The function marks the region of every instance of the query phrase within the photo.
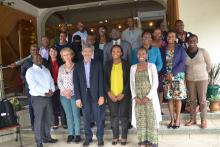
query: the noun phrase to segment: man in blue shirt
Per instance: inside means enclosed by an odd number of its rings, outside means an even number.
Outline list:
[[[25,76],[28,86],[30,90],[29,92],[31,96],[32,104],[34,111],[34,117],[35,115],[34,124],[34,128],[35,140],[37,144],[37,147],[43,147],[43,146],[42,142],[49,143],[56,143],[58,139],[55,139],[51,138],[50,130],[51,118],[52,107],[51,98],[52,95],[55,90],[55,87],[54,82],[49,70],[44,66],[42,64],[43,61],[41,55],[37,54],[36,53],[33,57],[33,66],[28,69]]]

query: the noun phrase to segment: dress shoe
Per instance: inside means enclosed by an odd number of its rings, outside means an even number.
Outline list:
[[[55,143],[59,141],[56,139],[51,138],[46,140],[42,141],[45,143]]]
[[[100,147],[104,146],[104,141],[103,140],[99,140],[98,143],[98,147]]]
[[[180,121],[178,125],[175,124],[172,128],[174,129],[178,129],[180,126]]]
[[[68,128],[66,124],[65,126],[63,123],[62,127],[65,129],[67,129]]]
[[[174,125],[171,121],[167,127],[168,128],[173,128]]]
[[[193,120],[191,120],[185,124],[185,126],[189,126],[197,124],[197,122]]]
[[[71,143],[73,141],[74,137],[73,135],[69,135],[67,139],[67,143]]]
[[[75,143],[79,143],[81,140],[81,139],[80,135],[76,135],[75,138]]]
[[[205,129],[206,127],[207,129],[207,121],[205,120],[201,120],[201,128]]]
[[[85,140],[84,144],[83,142],[83,147],[85,147],[89,146],[90,143],[94,141],[91,139],[88,140]]]
[[[41,143],[37,144],[37,147],[43,147],[43,145],[44,144]]]
[[[90,125],[91,129],[92,128],[95,126],[95,122],[91,122]]]
[[[129,124],[128,129],[132,129],[132,126],[130,121]]]
[[[119,139],[113,139],[112,141],[112,145],[117,145],[117,144],[119,141]]]
[[[57,130],[58,129],[58,125],[54,125],[53,127],[52,125],[52,129]]]
[[[126,145],[127,143],[127,139],[121,139],[121,145]]]

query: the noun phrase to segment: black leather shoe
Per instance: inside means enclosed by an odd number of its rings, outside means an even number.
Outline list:
[[[100,141],[98,141],[98,147],[100,147],[104,146],[104,141],[102,140]]]
[[[92,128],[95,126],[95,122],[91,122],[90,125],[91,129]]]
[[[117,144],[119,141],[119,139],[113,139],[112,141],[112,145],[117,145]]]
[[[67,139],[67,143],[69,143],[73,141],[74,137],[73,135],[69,135]]]
[[[75,138],[75,143],[79,143],[81,140],[81,139],[80,135],[76,135]]]
[[[63,123],[62,127],[65,129],[67,129],[68,128],[66,124],[65,126]]]
[[[132,129],[132,126],[130,121],[129,124],[128,129]]]
[[[55,143],[59,141],[56,139],[51,138],[51,139],[44,140],[43,142],[46,143]]]
[[[91,139],[90,140],[86,140],[83,144],[83,147],[85,147],[89,146],[90,143],[94,141]]]
[[[36,145],[38,146],[36,147],[43,147],[43,144],[41,143]]]

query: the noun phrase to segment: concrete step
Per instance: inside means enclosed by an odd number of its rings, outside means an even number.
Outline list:
[[[160,123],[159,134],[160,136],[167,135],[183,135],[202,134],[220,134],[220,119],[208,119],[207,122],[208,124],[208,128],[204,129],[201,129],[200,126],[200,122],[198,119],[198,123],[197,125],[189,126],[185,126],[183,125],[187,122],[185,121],[181,121],[180,128],[178,129],[168,129],[167,126],[169,123],[169,121],[163,121]],[[67,130],[62,128],[61,126],[56,130],[51,129],[52,134],[58,135],[61,134],[66,134],[67,132]],[[33,133],[30,127],[27,128],[23,128],[22,130],[22,134],[31,134]],[[110,124],[107,124],[105,128],[105,134],[112,134]],[[129,129],[129,134],[135,134],[137,133],[135,128],[131,128],[133,129]],[[81,124],[81,131],[83,135],[84,133],[83,126]],[[96,129],[97,131],[96,127],[93,127],[92,130],[94,133],[95,135]]]

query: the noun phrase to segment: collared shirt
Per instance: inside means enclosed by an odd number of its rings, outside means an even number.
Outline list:
[[[94,59],[94,51],[95,47],[93,46],[91,47],[92,51],[92,55],[91,59]]]
[[[113,45],[120,45],[121,44],[121,40],[119,39],[117,40],[113,40]]]
[[[75,32],[72,36],[72,41],[73,43],[73,38],[75,35],[79,35],[81,38],[82,42],[86,43],[86,40],[88,35],[86,29],[84,32],[80,32],[80,31]]]
[[[39,53],[41,56],[43,58],[47,60],[48,60],[49,56],[49,49],[47,48],[41,47],[39,51]]]
[[[42,65],[41,67],[37,66],[38,65],[33,64],[33,66],[28,69],[26,73],[26,80],[28,84],[30,90],[29,93],[33,96],[44,96],[46,95],[44,94],[49,92],[49,90],[55,91],[55,87],[54,82],[49,70]]]
[[[130,29],[128,28],[122,32],[122,37],[121,35],[122,40],[126,40],[127,41],[132,45],[132,49],[137,48],[139,48],[140,47],[142,42],[141,39],[142,30],[138,28],[135,27],[134,29]]]
[[[90,71],[91,63],[91,59],[90,61],[86,63],[84,61],[84,66],[85,70],[86,80],[87,88],[90,88]]]
[[[74,92],[73,88],[74,90],[73,81],[73,67],[71,71],[67,72],[65,68],[65,64],[64,64],[60,66],[58,74],[58,81],[57,79],[58,88],[59,88],[61,93],[60,93],[62,96],[62,91],[65,90],[71,90],[72,94],[73,97],[74,94]]]

